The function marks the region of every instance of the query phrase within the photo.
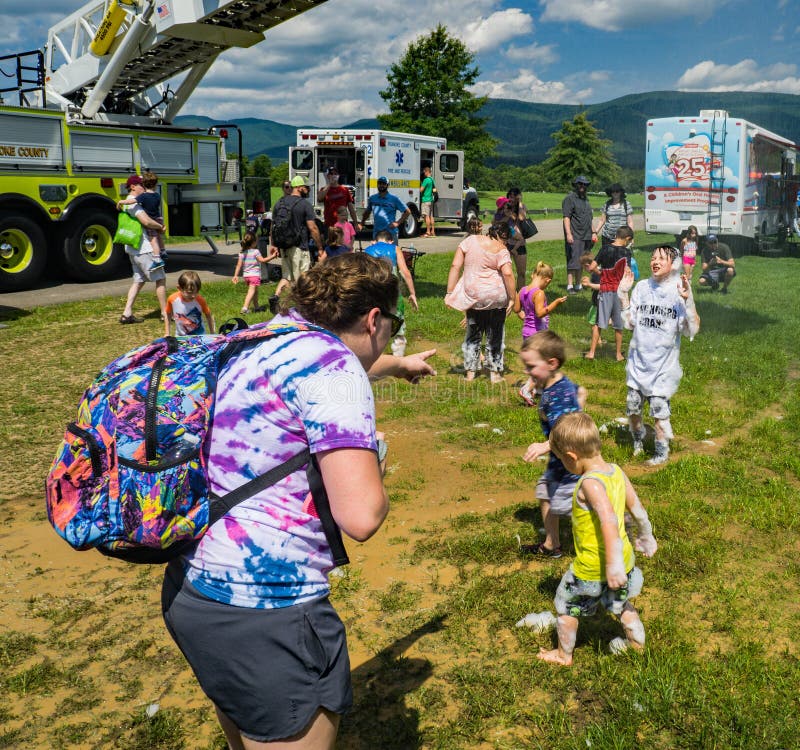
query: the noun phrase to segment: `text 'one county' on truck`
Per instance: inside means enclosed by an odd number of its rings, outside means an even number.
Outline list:
[[[44,49],[0,57],[1,80],[0,97],[0,292],[31,287],[46,269],[82,281],[102,280],[117,273],[124,261],[123,248],[112,243],[117,221],[116,202],[129,175],[149,170],[158,173],[167,233],[198,236],[204,228],[219,228],[244,198],[240,160],[227,158],[222,126],[203,133],[170,124],[218,56],[231,47],[249,47],[263,40],[266,30],[326,1],[314,0],[94,0],[50,28]]]
[[[430,167],[439,197],[432,208],[437,219],[456,221],[465,229],[468,220],[479,215],[478,195],[475,189],[464,189],[464,155],[462,151],[448,150],[445,138],[371,129],[298,129],[297,145],[290,149],[290,176],[300,175],[309,180],[312,196],[316,196],[319,188],[325,185],[325,172],[330,167],[336,167],[340,177],[339,182],[351,189],[359,220],[367,206],[368,197],[377,191],[377,179],[382,176],[387,178],[390,192],[402,200],[409,209],[408,218],[400,228],[401,237],[415,237],[420,229],[420,187],[423,168]],[[318,202],[315,206],[318,215],[322,213],[322,206]]]

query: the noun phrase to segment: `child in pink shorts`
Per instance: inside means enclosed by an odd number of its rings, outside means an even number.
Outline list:
[[[257,247],[257,238],[253,233],[247,232],[241,242],[241,249],[232,281],[237,285],[241,272],[247,284],[247,291],[241,314],[248,314],[252,302],[255,312],[261,312],[267,308],[258,304],[258,290],[261,283],[261,264],[267,263],[278,255],[277,251],[273,251],[269,256],[262,256]]]

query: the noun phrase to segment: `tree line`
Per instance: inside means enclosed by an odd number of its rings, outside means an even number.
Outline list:
[[[482,190],[506,190],[513,185],[525,191],[567,192],[575,175],[586,175],[599,190],[614,182],[620,182],[629,193],[643,190],[643,176],[640,170],[623,170],[614,159],[611,144],[582,111],[562,123],[561,129],[551,134],[554,143],[543,162],[524,165],[504,163],[487,166],[496,156],[497,141],[486,129],[487,118],[478,115],[488,98],[476,96],[469,91],[480,75],[472,52],[440,24],[428,34],[419,37],[410,43],[399,60],[391,65],[387,73],[387,88],[379,92],[390,111],[377,116],[382,129],[447,138],[448,147],[465,151],[466,174],[471,184]],[[278,185],[288,177],[288,162],[273,166],[266,155],[262,154],[243,165],[247,206],[271,184]]]

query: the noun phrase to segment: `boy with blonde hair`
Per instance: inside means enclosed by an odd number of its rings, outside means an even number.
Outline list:
[[[626,638],[614,638],[609,646],[614,654],[631,647],[643,649],[645,641],[644,626],[630,600],[641,592],[644,577],[635,564],[634,548],[626,534],[625,511],[630,512],[638,527],[635,549],[648,558],[656,553],[657,545],[648,516],[628,478],[618,466],[608,463],[602,458],[600,434],[592,419],[584,413],[571,413],[562,417],[550,432],[550,450],[560,458],[566,469],[580,477],[574,489],[572,503],[572,523],[576,557],[559,584],[555,598],[556,618],[549,612],[529,614],[516,624],[542,630],[556,625],[559,646],[554,650],[540,649],[538,659],[569,667],[572,663],[579,618],[593,616],[600,605],[620,619]]]

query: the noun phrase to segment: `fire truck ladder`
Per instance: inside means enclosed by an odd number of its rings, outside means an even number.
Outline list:
[[[720,234],[722,230],[722,216],[725,193],[724,187],[725,175],[725,150],[727,127],[727,113],[716,110],[713,115],[711,126],[710,160],[708,195],[707,227],[706,234]]]
[[[113,119],[115,115],[145,116],[161,122],[170,123],[218,56],[232,47],[249,47],[263,40],[265,31],[323,3],[327,0],[215,0],[200,2],[155,0],[93,0],[49,30],[45,53],[47,97],[81,119]],[[109,19],[116,18],[106,52],[98,51],[97,41],[107,30]],[[181,73],[186,74],[174,93],[165,83]]]
[[[0,57],[0,104],[3,100],[3,94],[12,92],[18,96],[18,106],[23,107],[31,104],[27,94],[33,94],[35,99],[40,97],[44,102],[44,81],[43,54],[39,49]],[[14,72],[8,72],[9,68],[8,61],[13,61]],[[5,83],[11,84],[6,87]]]

